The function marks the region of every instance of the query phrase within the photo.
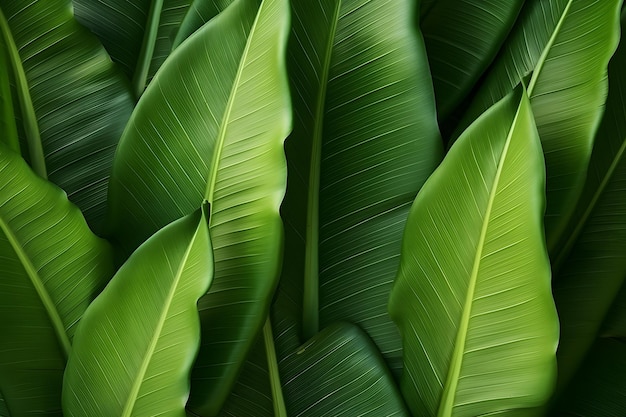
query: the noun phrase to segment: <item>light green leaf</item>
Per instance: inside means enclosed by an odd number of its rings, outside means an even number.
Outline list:
[[[561,417],[618,417],[626,415],[626,377],[626,342],[613,339],[601,339],[597,340],[571,386],[564,394],[560,403],[552,410],[550,415]]]
[[[512,27],[525,0],[469,0],[465,1],[453,0],[439,0],[424,4],[425,13],[421,18],[420,28],[423,33],[432,75],[437,105],[438,120],[445,121],[476,84],[479,78],[493,60]]]
[[[284,59],[289,17],[287,0],[238,0],[182,44],[163,65],[139,102],[120,143],[114,167],[110,191],[111,211],[111,229],[116,238],[131,250],[162,226],[192,211],[205,199],[211,202],[210,226],[215,258],[215,280],[208,295],[200,301],[203,339],[194,373],[190,407],[195,413],[213,415],[218,412],[231,389],[248,352],[266,316],[279,275],[282,229],[278,210],[285,192],[286,170],[283,143],[290,129],[291,113]]]
[[[401,366],[401,341],[397,330],[387,314],[386,305],[399,259],[401,236],[411,202],[426,179],[441,160],[442,146],[437,127],[433,93],[422,37],[413,29],[413,0],[325,0],[316,2],[292,0],[293,29],[289,49],[290,74],[294,104],[294,131],[286,144],[289,178],[288,193],[282,209],[286,243],[281,287],[287,292],[290,320],[298,334],[297,346],[317,333],[320,329],[340,319],[360,325],[378,345],[389,364],[399,373]]]
[[[624,189],[626,182],[626,121],[624,117],[626,90],[624,75],[626,68],[626,44],[622,43],[611,61],[609,68],[609,92],[605,114],[598,132],[589,168],[589,174],[573,221],[569,228],[570,234],[560,253],[555,258],[554,295],[561,323],[561,340],[558,353],[559,367],[559,388],[564,388],[575,373],[588,350],[594,342],[612,304],[626,277],[626,203],[624,199]]]
[[[408,416],[402,397],[384,360],[377,348],[364,332],[354,325],[346,323],[339,323],[327,327],[298,349],[280,362],[285,399],[289,415],[301,417],[366,416],[376,417],[383,416]]]
[[[107,185],[116,145],[132,109],[132,96],[123,76],[111,62],[103,47],[83,28],[74,19],[70,0],[40,0],[25,2],[10,0],[0,0],[0,36],[7,47],[12,74],[15,80],[26,146],[22,148],[36,173],[60,186],[67,192],[70,200],[80,207],[91,227],[98,231],[106,209]]]
[[[466,126],[491,105],[507,94],[524,78],[532,73],[528,91],[546,160],[547,179],[546,236],[548,249],[552,258],[560,244],[584,183],[595,134],[602,115],[607,92],[607,65],[617,45],[619,36],[619,16],[621,0],[528,0],[525,4],[515,25],[467,113],[461,126]]]
[[[92,234],[79,210],[68,201],[64,192],[33,173],[19,155],[0,143],[0,260],[0,318],[0,390],[12,417],[37,415],[60,416],[60,394],[63,371],[76,326],[85,310],[113,274],[112,254],[108,245]]]
[[[198,211],[163,228],[136,250],[86,311],[75,336],[73,349],[68,362],[63,385],[63,408],[65,417],[110,417],[185,416],[185,406],[189,393],[189,375],[200,343],[200,325],[197,308],[198,299],[207,292],[213,276],[213,260],[205,210]]]
[[[389,309],[403,336],[404,366],[401,388],[413,414],[417,416],[462,417],[489,415],[541,405],[550,395],[556,374],[555,353],[558,337],[558,323],[550,288],[550,268],[543,238],[544,182],[543,157],[528,98],[519,87],[515,92],[492,107],[466,130],[419,193],[411,210],[404,237],[400,267],[390,299]]]
[[[172,46],[173,48],[177,47],[192,34],[203,25],[228,7],[234,0],[194,0],[185,14],[175,35],[172,42]]]

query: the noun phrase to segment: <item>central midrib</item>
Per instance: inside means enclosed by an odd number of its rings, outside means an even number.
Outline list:
[[[254,21],[249,33],[248,37],[237,71],[222,120],[219,129],[218,136],[214,151],[205,192],[205,198],[210,204],[211,211],[213,208],[215,188],[219,165],[225,141],[229,121],[234,105],[235,99],[252,41],[264,6],[267,0],[263,0],[258,10]],[[209,220],[210,224],[214,216],[210,216]]]
[[[303,299],[303,337],[307,339],[315,335],[319,329],[319,261],[318,256],[319,234],[319,196],[323,129],[324,117],[324,109],[335,35],[338,24],[342,0],[337,0],[335,12],[330,23],[330,30],[325,52],[319,91],[317,99],[313,133],[313,138],[311,160],[309,175],[305,251],[305,261]]]
[[[66,361],[71,349],[71,344],[64,325],[55,305],[36,268],[32,263],[19,241],[2,216],[0,216],[0,227],[19,259],[22,265],[41,301],[47,313],[60,345]]]
[[[183,270],[186,264],[195,241],[196,241],[200,227],[200,223],[184,254],[169,292],[164,302],[165,306],[159,319],[153,335],[140,367],[127,398],[121,417],[130,417],[133,415],[134,407],[148,368],[153,355],[166,320],[177,289],[179,285]],[[205,221],[202,218],[200,222]]]
[[[490,218],[505,160],[507,155],[513,132],[516,126],[522,104],[520,103],[518,107],[506,140],[505,145],[500,158],[498,167],[489,198],[483,222],[474,260],[467,293],[460,324],[458,330],[453,353],[437,416],[440,417],[451,417],[453,409],[465,348],[471,313],[472,310],[478,274]]]
[[[133,92],[136,99],[139,99],[145,88],[157,38],[162,8],[163,4],[163,0],[152,0],[150,6],[146,23],[146,27],[138,59],[132,81]]]

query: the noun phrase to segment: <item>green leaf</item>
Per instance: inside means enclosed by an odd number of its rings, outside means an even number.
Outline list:
[[[589,174],[573,221],[569,228],[570,234],[560,253],[555,258],[553,268],[556,272],[553,287],[555,299],[561,323],[561,340],[558,353],[559,367],[559,387],[564,388],[575,373],[588,350],[594,342],[612,304],[626,277],[626,205],[624,201],[624,189],[626,182],[626,122],[624,118],[626,90],[624,75],[626,68],[626,44],[622,43],[611,61],[609,68],[609,91],[605,113],[596,137],[595,144],[589,167]]]
[[[106,210],[107,185],[116,145],[132,109],[132,100],[127,83],[111,62],[104,49],[91,35],[74,20],[70,0],[39,0],[27,2],[0,0],[0,36],[7,48],[13,76],[16,82],[21,114],[27,145],[22,151],[29,154],[28,158],[36,173],[60,186],[67,192],[70,200],[79,206],[91,227],[98,230]]]
[[[603,324],[600,334],[603,337],[619,337],[626,338],[626,285],[623,284],[621,289],[616,296],[613,305],[607,314],[607,318]]]
[[[425,13],[421,18],[420,28],[423,33],[432,75],[437,105],[438,120],[446,120],[455,109],[470,92],[482,74],[495,57],[500,47],[505,40],[514,23],[525,0],[502,1],[498,0],[471,0],[467,1],[449,0],[437,0],[430,5],[425,3]]]
[[[227,7],[234,0],[105,0],[101,1],[85,0],[73,0],[77,19],[100,39],[113,59],[132,81],[134,95],[139,98],[147,85],[172,51],[177,46],[205,23]]]
[[[6,406],[6,403],[3,396],[1,392],[0,393],[0,417],[11,417],[8,410]]]
[[[346,323],[338,323],[326,328],[290,355],[281,361],[283,388],[289,415],[305,417],[327,417],[344,415],[365,416],[408,416],[402,397],[384,360],[375,345],[361,329],[354,325]]]
[[[88,308],[76,333],[73,349],[68,362],[63,385],[63,410],[66,417],[103,416],[185,416],[185,406],[189,393],[189,375],[200,343],[200,325],[197,308],[198,299],[206,293],[213,277],[213,260],[205,210],[198,211],[163,228],[138,248]]]
[[[285,191],[286,171],[283,143],[290,130],[291,113],[284,59],[289,14],[286,0],[238,0],[182,44],[166,61],[140,100],[119,145],[110,187],[111,229],[116,238],[131,250],[162,226],[192,211],[206,198],[211,204],[210,226],[215,258],[215,280],[208,295],[200,301],[203,339],[194,373],[190,407],[195,413],[215,415],[220,409],[235,381],[246,355],[265,319],[279,275],[282,229],[279,214],[279,207]]]
[[[35,175],[17,153],[0,144],[0,276],[0,335],[0,391],[4,396],[5,404],[13,417],[28,416],[36,413],[47,416],[60,415],[60,390],[65,363],[76,326],[85,310],[113,274],[112,254],[108,245],[92,234],[79,210],[68,201],[64,192]]]
[[[551,258],[558,248],[583,186],[595,135],[602,114],[607,92],[606,72],[609,60],[616,48],[619,36],[619,16],[621,0],[590,1],[586,0],[529,0],[525,4],[515,25],[467,113],[461,126],[466,126],[491,105],[511,91],[520,81],[532,73],[528,92],[545,155],[547,175],[546,239]]]
[[[390,299],[389,309],[403,336],[405,366],[401,385],[404,396],[415,416],[450,417],[489,415],[541,405],[550,395],[556,372],[554,355],[558,339],[558,323],[550,288],[550,268],[543,238],[544,182],[543,157],[528,98],[519,87],[515,92],[492,107],[465,131],[419,193],[411,210],[404,237],[400,267]]]
[[[292,307],[289,312],[298,340],[296,346],[316,334],[319,329],[339,320],[350,321],[362,327],[374,340],[391,366],[399,373],[401,366],[401,341],[397,330],[387,314],[386,305],[399,260],[401,236],[411,202],[426,179],[441,160],[442,145],[437,128],[433,93],[422,38],[413,28],[411,0],[363,0],[353,1],[325,0],[318,2],[292,1],[293,28],[289,49],[290,74],[294,104],[294,131],[286,144],[289,178],[288,192],[282,209],[286,241],[281,287],[287,291]]]
[[[562,417],[617,417],[626,415],[626,377],[626,342],[613,339],[598,339],[594,345],[572,385],[565,394],[562,401],[550,415]]]

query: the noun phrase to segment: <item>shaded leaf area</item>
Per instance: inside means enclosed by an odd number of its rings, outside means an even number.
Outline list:
[[[0,251],[2,258],[0,265],[0,315],[3,319],[0,323],[0,391],[4,396],[4,407],[11,411],[11,417],[28,416],[38,413],[49,416],[61,415],[61,384],[66,360],[77,325],[84,311],[113,274],[112,253],[107,243],[92,234],[80,212],[68,199],[62,190],[35,175],[17,153],[8,150],[4,144],[0,144]]]
[[[612,304],[626,277],[626,206],[622,193],[626,186],[626,159],[624,155],[626,148],[626,108],[624,101],[626,90],[623,75],[626,70],[626,45],[621,44],[609,65],[609,94],[606,105],[606,111],[596,137],[595,144],[589,167],[589,174],[570,229],[571,233],[553,265],[555,272],[553,290],[561,324],[561,338],[558,355],[560,389],[564,388],[575,373],[586,352],[594,342]]]
[[[552,410],[550,415],[561,417],[618,417],[626,414],[626,360],[626,342],[614,339],[598,339],[594,344],[571,386],[567,390],[562,397],[562,401]]]
[[[613,304],[607,315],[607,317],[602,327],[600,334],[603,337],[626,338],[626,285],[622,284],[622,288],[616,296]]]
[[[353,324],[341,323],[327,327],[290,355],[279,361],[287,409],[290,416],[315,417],[346,415],[373,416],[409,416],[400,393],[396,387],[393,378],[376,346],[363,331]]]
[[[493,106],[465,131],[419,193],[411,210],[404,237],[400,267],[389,302],[389,309],[403,336],[404,368],[401,385],[403,394],[414,416],[471,416],[522,413],[522,409],[541,406],[550,396],[556,373],[555,352],[558,339],[558,322],[550,290],[550,267],[543,238],[544,184],[543,157],[528,98],[519,87],[515,92]]]
[[[92,31],[102,42],[114,61],[118,63],[133,85],[137,97],[141,95],[144,89],[172,51],[177,46],[205,23],[227,7],[234,0],[105,0],[101,1],[85,0],[73,0],[76,15],[80,23]]]
[[[567,226],[583,186],[597,128],[601,118],[607,93],[607,65],[618,44],[620,0],[597,1],[577,0],[528,0],[525,4],[511,32],[480,87],[461,124],[461,130],[498,100],[506,95],[523,79],[530,77],[528,91],[546,159],[547,174],[546,240],[552,258],[561,245],[561,241],[567,234]]]
[[[238,0],[181,45],[166,61],[141,98],[121,141],[114,167],[110,192],[111,208],[111,232],[127,253],[162,226],[193,211],[206,199],[211,203],[210,227],[215,259],[215,278],[210,291],[199,303],[203,331],[202,343],[193,375],[190,409],[197,414],[216,414],[229,394],[247,354],[266,316],[278,278],[282,228],[279,215],[279,206],[285,191],[286,171],[283,143],[290,129],[291,113],[284,58],[288,26],[288,3],[284,0]]]
[[[63,389],[63,408],[65,416],[185,416],[185,407],[190,389],[189,378],[200,340],[200,326],[197,309],[197,300],[206,293],[212,279],[213,266],[206,214],[198,211],[165,227],[140,246],[119,270],[105,289],[88,308],[77,331],[65,374]]]
[[[410,205],[421,186],[442,158],[442,146],[437,127],[433,95],[423,41],[413,28],[411,1],[359,0],[326,0],[315,2],[297,0],[291,2],[293,26],[288,51],[288,60],[295,112],[294,131],[286,143],[289,176],[287,195],[281,211],[285,226],[285,251],[280,293],[290,317],[280,318],[290,322],[291,330],[277,332],[277,338],[296,337],[299,345],[315,335],[319,329],[337,321],[350,321],[362,327],[375,342],[394,371],[399,374],[401,366],[401,341],[396,328],[388,317],[386,305],[399,258],[401,236]]]
[[[7,47],[1,36],[0,39],[0,68],[4,69],[0,75],[0,139],[7,147],[20,154],[20,149],[19,134],[18,134],[13,101],[12,86],[12,79],[10,71],[10,66]]]
[[[74,19],[70,0],[41,0],[25,3],[9,0],[1,0],[0,5],[0,27],[12,70],[25,138],[21,142],[28,145],[21,150],[26,154],[35,172],[57,184],[67,192],[70,200],[79,206],[91,227],[99,231],[106,209],[106,194],[113,157],[118,140],[131,113],[133,105],[129,87],[123,76],[111,62],[103,47]]]
[[[525,0],[502,1],[498,0],[439,0],[431,2],[423,2],[424,13],[420,22],[420,28],[423,34],[431,70],[436,98],[438,118],[441,122],[446,120],[470,92],[488,66],[492,62],[512,27]]]
[[[0,417],[11,417],[11,415],[8,410],[3,396],[1,392],[0,393]]]

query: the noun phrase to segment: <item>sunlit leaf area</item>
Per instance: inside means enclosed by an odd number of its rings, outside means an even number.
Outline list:
[[[621,0],[0,0],[0,417],[626,417],[626,39],[620,41],[626,16]]]

